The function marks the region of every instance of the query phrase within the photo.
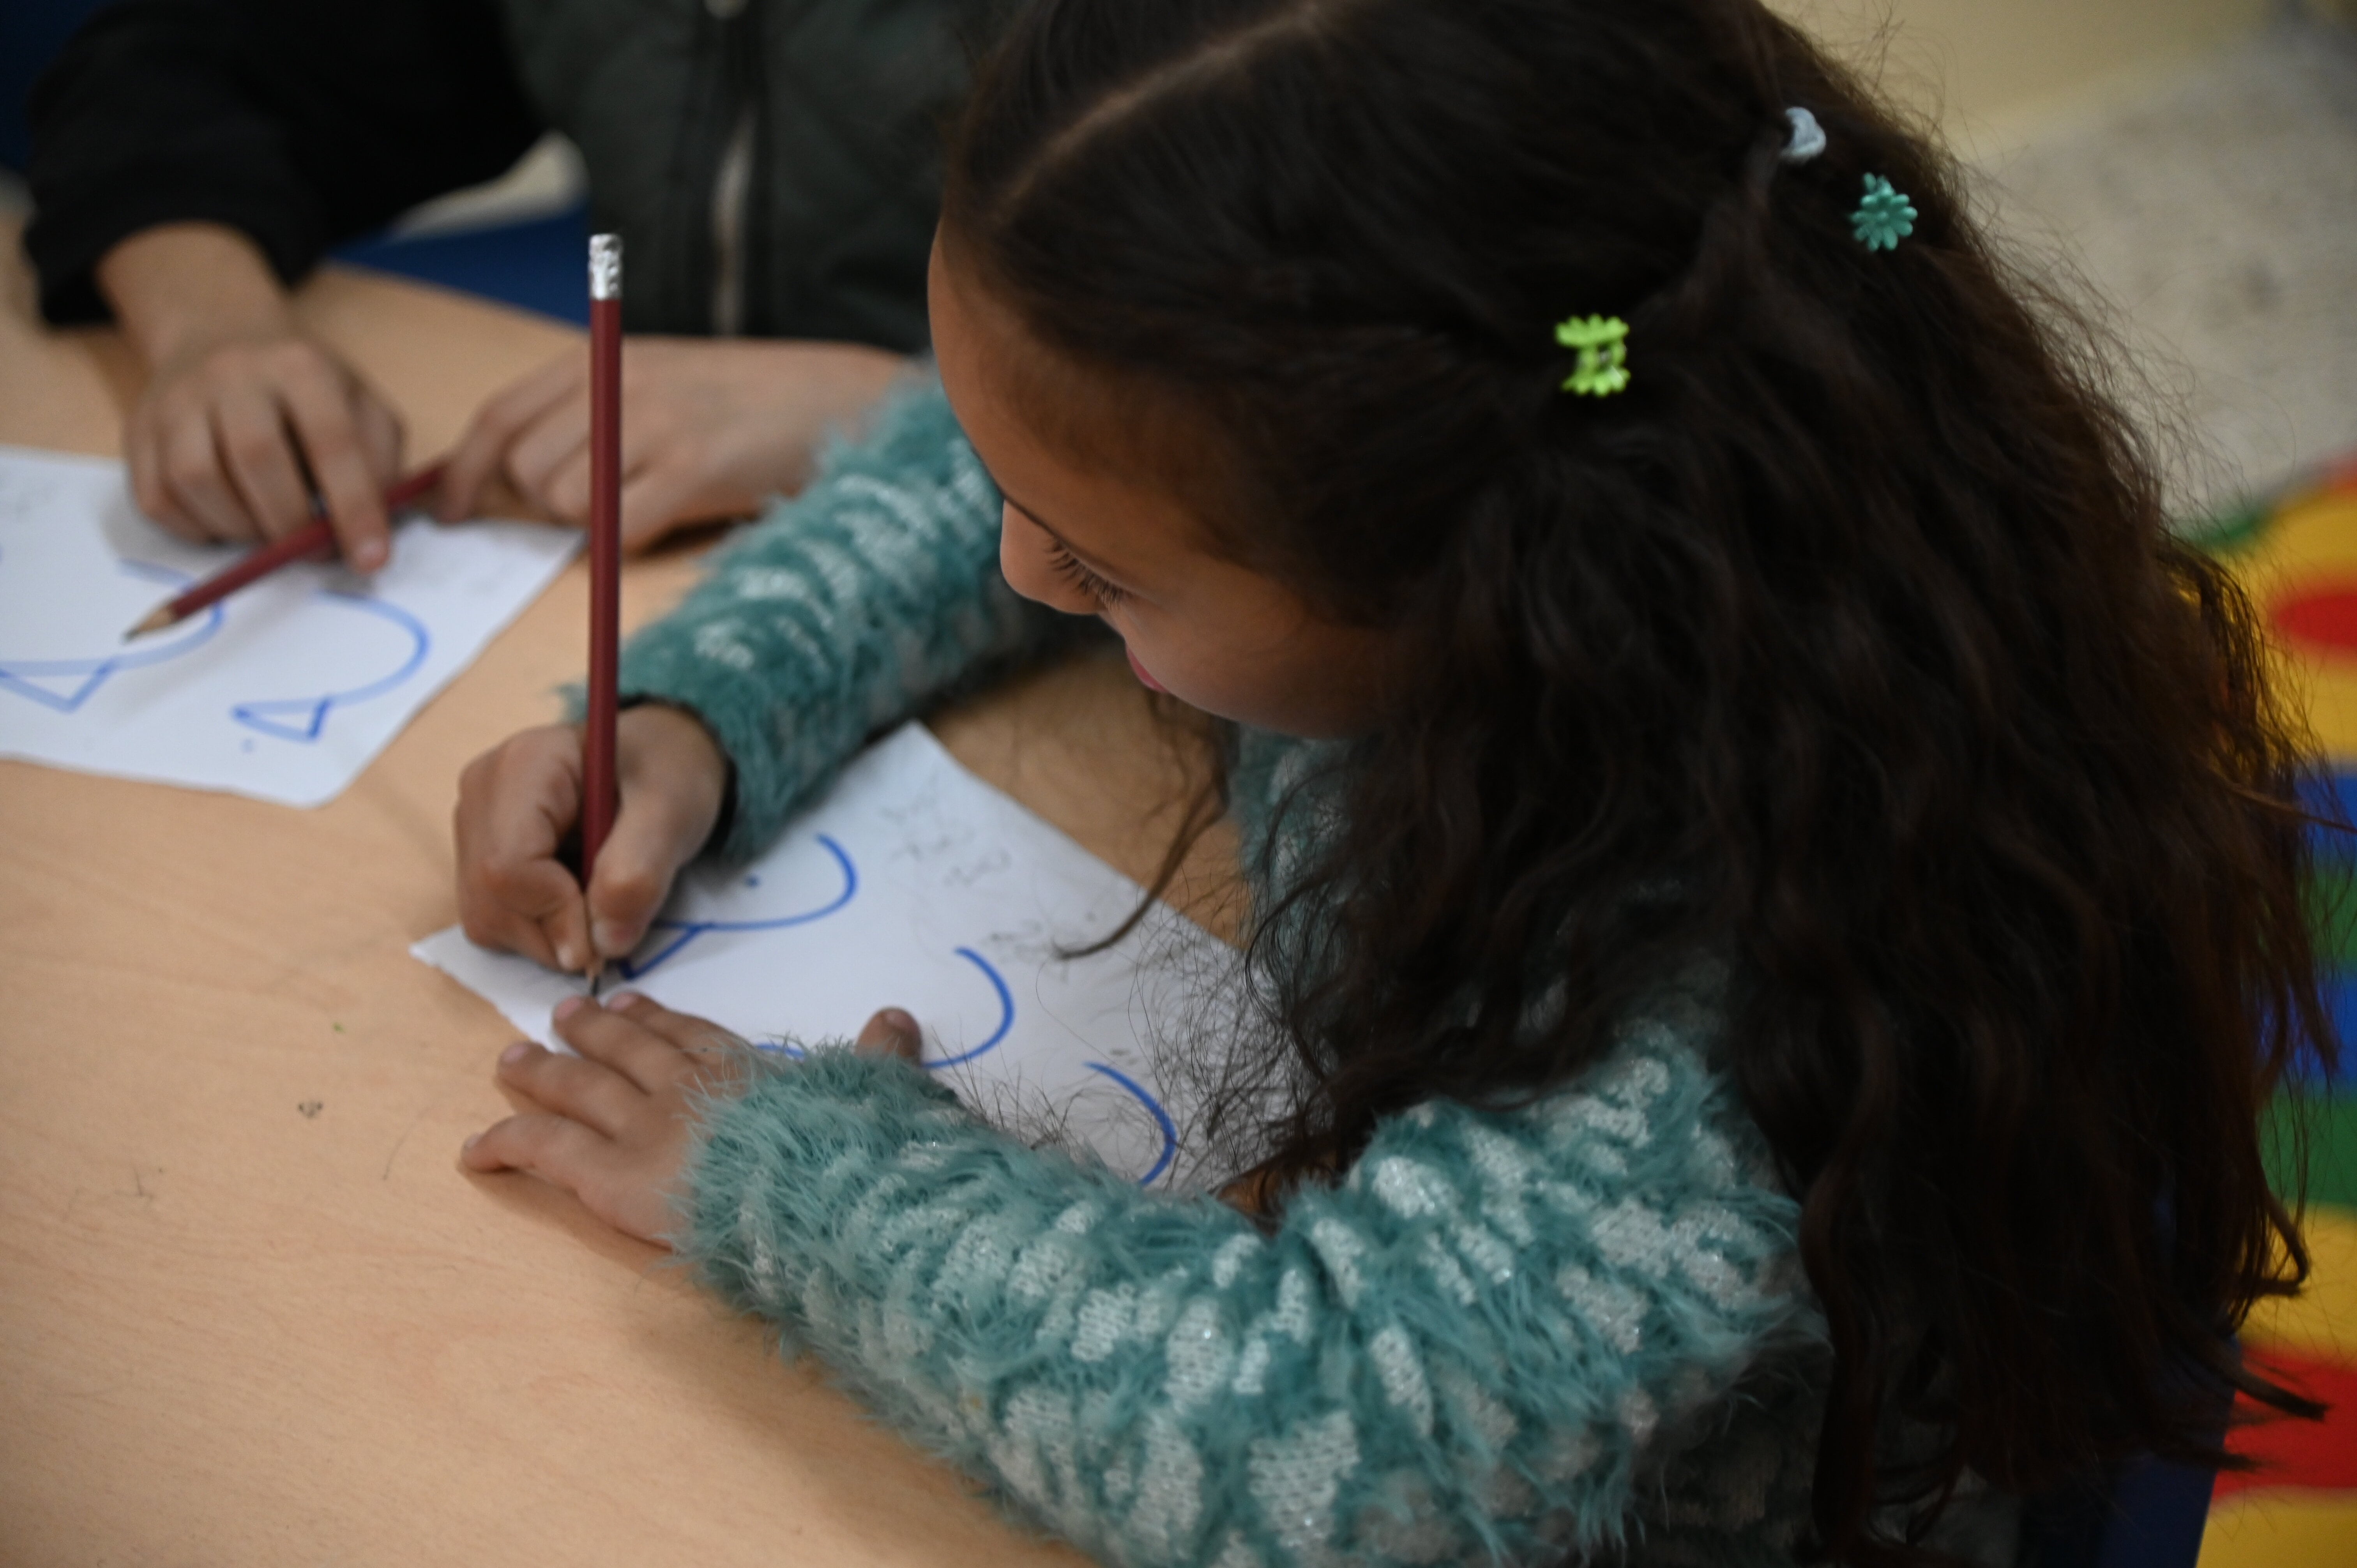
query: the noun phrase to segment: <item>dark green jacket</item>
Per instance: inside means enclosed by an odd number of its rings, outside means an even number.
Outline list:
[[[967,43],[985,26],[994,0],[502,0],[522,80],[546,121],[576,142],[591,172],[593,225],[625,236],[627,320],[639,329],[854,338],[913,349],[925,341],[922,306],[925,263],[938,209],[941,134],[967,81]]]

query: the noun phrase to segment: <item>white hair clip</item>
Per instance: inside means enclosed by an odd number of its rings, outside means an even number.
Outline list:
[[[1805,164],[1824,152],[1828,144],[1826,134],[1814,115],[1806,108],[1792,107],[1785,112],[1792,129],[1791,141],[1781,155],[1781,161],[1792,165]]]

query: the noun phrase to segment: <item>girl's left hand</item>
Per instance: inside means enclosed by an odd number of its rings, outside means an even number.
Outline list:
[[[673,1206],[693,1136],[691,1099],[736,1088],[742,1041],[708,1021],[671,1011],[642,996],[624,992],[600,1004],[585,996],[567,999],[554,1013],[558,1034],[582,1054],[573,1058],[521,1040],[502,1052],[494,1076],[503,1087],[533,1107],[466,1141],[461,1166],[479,1173],[522,1170],[574,1193],[593,1214],[622,1231],[662,1245],[678,1220]],[[905,1012],[888,1008],[871,1018],[856,1042],[861,1052],[916,1057],[921,1044],[916,1023]]]

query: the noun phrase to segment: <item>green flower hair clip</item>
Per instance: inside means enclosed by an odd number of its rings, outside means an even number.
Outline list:
[[[1880,175],[1865,176],[1865,196],[1850,220],[1856,237],[1870,250],[1895,251],[1899,242],[1913,233],[1919,212],[1910,200]]]
[[[1594,316],[1568,318],[1556,326],[1555,334],[1560,346],[1577,350],[1578,360],[1573,374],[1563,385],[1563,390],[1584,396],[1606,397],[1623,392],[1632,379],[1627,366],[1626,338],[1629,331],[1628,323],[1618,317]]]

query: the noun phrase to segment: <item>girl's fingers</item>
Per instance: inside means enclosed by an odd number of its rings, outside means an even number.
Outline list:
[[[538,922],[515,915],[497,905],[461,897],[461,926],[468,940],[479,947],[517,953],[550,969],[576,972],[578,966],[565,962],[562,925],[554,918]]]
[[[561,864],[550,859],[501,868],[485,875],[483,886],[461,887],[461,919],[470,940],[481,945],[522,952],[548,966],[570,972],[585,972],[589,964],[587,922],[576,882]]]
[[[856,1048],[860,1054],[895,1056],[912,1061],[920,1059],[922,1048],[921,1030],[912,1015],[899,1008],[887,1008],[875,1014],[861,1031],[856,1042]]]
[[[610,1013],[618,1015],[642,1032],[661,1039],[670,1052],[670,1070],[675,1074],[683,1057],[705,1077],[712,1076],[714,1068],[724,1066],[742,1052],[753,1049],[749,1043],[720,1025],[694,1015],[675,1012],[639,993],[622,992],[610,998],[606,1004]]]
[[[700,1059],[714,1055],[718,1042],[728,1036],[712,1026],[701,1052],[656,1027],[648,1014],[662,1011],[642,997],[625,992],[605,1006],[589,998],[572,998],[560,1004],[554,1015],[559,1034],[585,1056],[630,1083],[648,1096],[672,1090],[695,1073]]]
[[[499,1082],[538,1105],[583,1124],[609,1139],[621,1137],[646,1105],[648,1092],[623,1073],[587,1052],[580,1058],[552,1052],[521,1040],[502,1052],[495,1075]],[[579,1048],[574,1031],[560,1023],[558,1031]]]
[[[535,933],[552,955],[543,962],[570,973],[587,973],[593,965],[594,946],[589,936],[589,921],[586,907],[579,898],[569,897],[536,923]]]
[[[656,791],[631,792],[625,781],[620,809],[598,856],[587,898],[596,953],[608,960],[626,956],[636,949],[666,899],[676,873],[700,848],[705,830],[684,821],[677,800]]]
[[[507,1118],[469,1141],[462,1149],[461,1159],[466,1167],[481,1173],[511,1168],[529,1172],[574,1192],[589,1177],[606,1141],[588,1128],[558,1114],[529,1112]]]
[[[581,890],[572,873],[555,858],[558,846],[579,813],[579,740],[569,728],[553,727],[525,733],[476,759],[463,771],[454,819],[461,921],[472,940],[520,951],[573,972],[587,969],[591,956]]]
[[[587,897],[597,953],[608,959],[634,951],[667,897],[678,869],[694,857],[711,833],[725,784],[726,766],[700,721],[659,703],[650,703],[623,714],[617,730],[617,768],[620,802],[615,822],[597,860]]]

